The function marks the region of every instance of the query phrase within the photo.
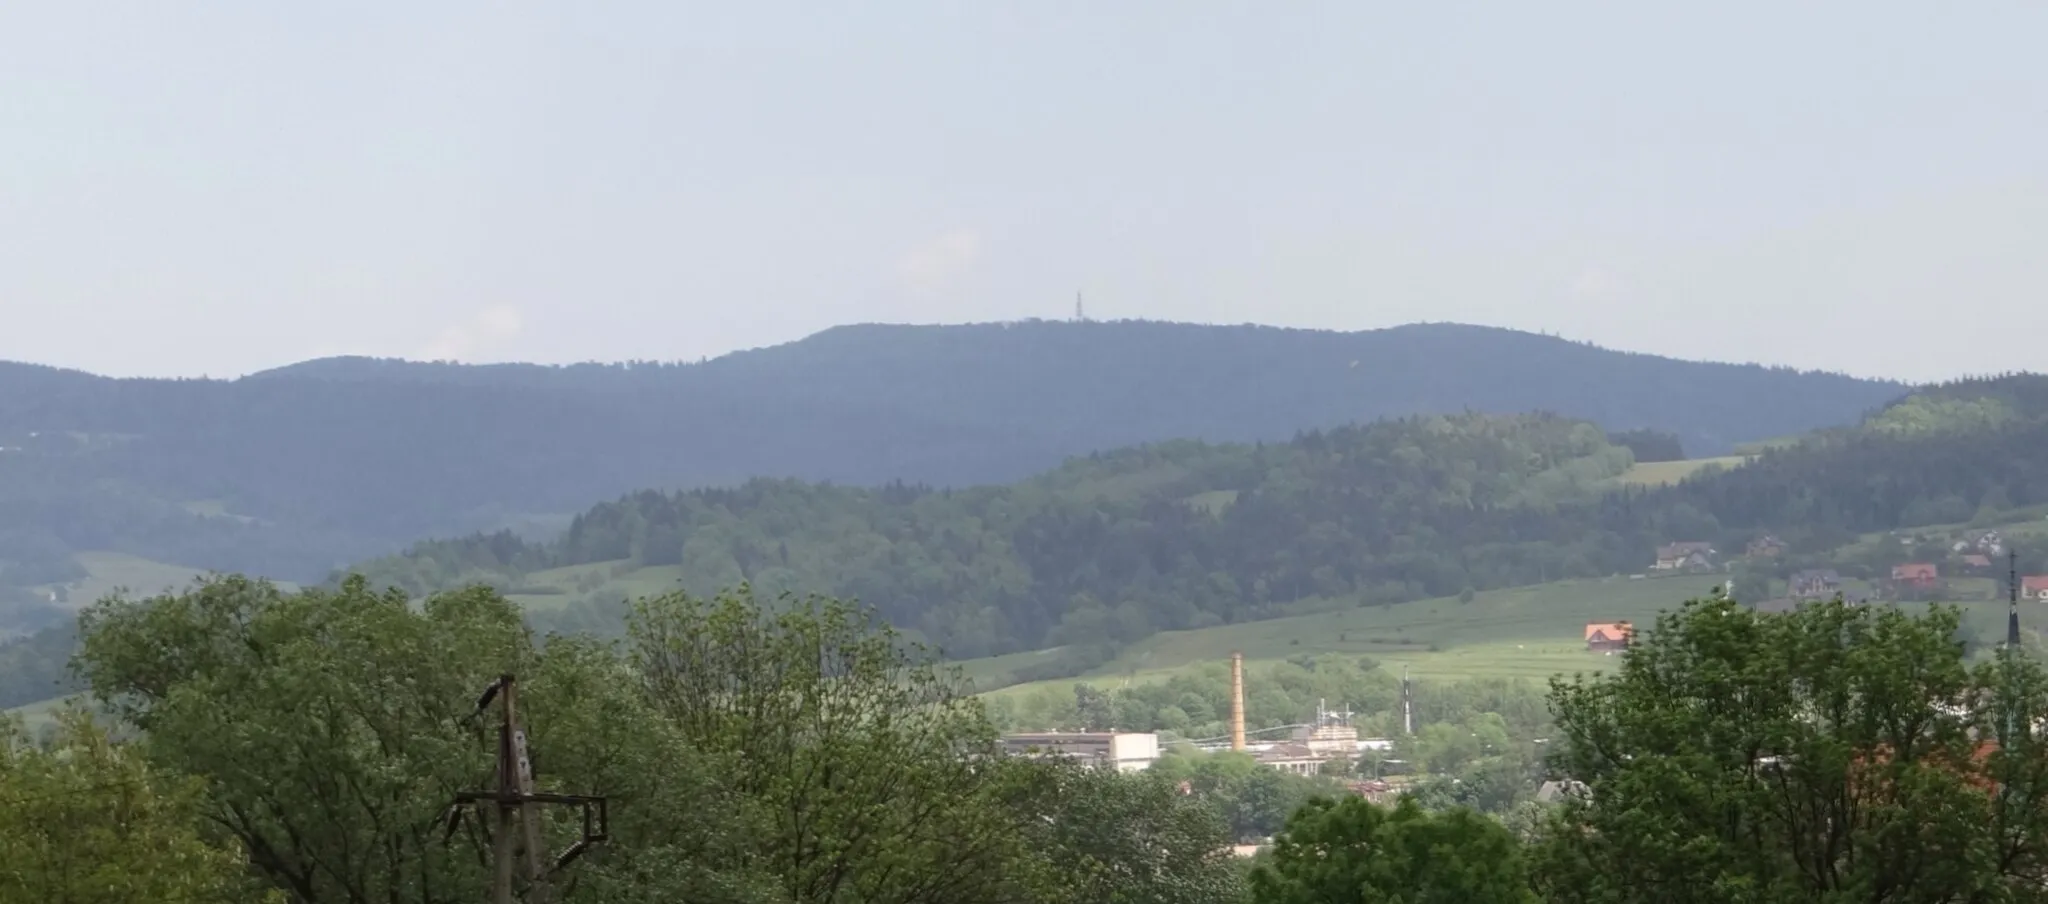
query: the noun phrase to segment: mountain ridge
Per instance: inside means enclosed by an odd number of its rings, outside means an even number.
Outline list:
[[[731,486],[759,476],[872,486],[898,481],[964,488],[1022,480],[1080,454],[1163,441],[1282,442],[1303,431],[1430,413],[1547,411],[1595,421],[1607,429],[1673,433],[1693,456],[1854,420],[1906,392],[1903,384],[1753,365],[1684,362],[1499,328],[1433,324],[1351,333],[1270,327],[1157,323],[1038,321],[937,327],[854,325],[697,364],[463,365],[330,358],[234,380],[117,379],[33,366],[0,366],[0,460],[0,523],[33,527],[32,549],[112,550],[177,564],[306,579],[423,538],[479,529],[513,518],[576,512],[595,500],[639,490]]]
[[[692,362],[467,365],[355,357],[316,359],[243,379],[311,378],[336,381],[472,385],[571,385],[584,390],[645,391],[660,388],[823,401],[846,407],[873,406],[878,382],[910,397],[894,399],[894,408],[931,406],[960,391],[962,374],[984,374],[979,390],[990,398],[979,428],[1007,434],[1018,410],[1088,404],[1122,405],[1116,428],[1061,444],[1066,454],[1171,438],[1241,441],[1284,438],[1294,430],[1469,407],[1503,414],[1544,409],[1593,419],[1612,429],[1654,428],[1678,434],[1696,455],[1724,454],[1739,443],[1845,422],[1910,390],[1910,384],[1787,367],[1673,358],[1498,327],[1428,322],[1349,332],[1254,325],[1230,326],[1149,321],[1027,321],[929,326],[864,323],[832,327],[795,341]],[[1160,347],[1103,373],[1095,386],[1048,388],[1047,361],[1100,361],[1120,353],[1104,344],[1149,342]],[[1203,384],[1203,395],[1228,402],[1228,410],[1206,418],[1159,418],[1148,402],[1187,384]],[[1775,419],[1744,408],[1744,393],[1768,394],[1765,383],[1800,384],[1804,393],[1825,397],[1794,416]],[[1673,399],[1627,405],[1573,403],[1574,390],[1601,382],[1633,385]],[[1659,409],[1688,401],[1715,407],[1706,425],[1672,423]],[[1378,404],[1360,401],[1362,375],[1406,393],[1406,398]],[[1010,469],[1000,473],[943,475],[939,481],[956,485],[1018,479],[1031,469]],[[1527,366],[1504,380],[1473,357],[1523,359]],[[1293,407],[1267,405],[1262,398],[1283,393],[1297,394]],[[868,480],[924,475],[889,474]]]
[[[614,368],[702,368],[764,353],[812,348],[851,336],[896,333],[1012,328],[1069,323],[1074,321],[1031,319],[1027,320],[929,324],[871,321],[834,325],[792,340],[734,350],[694,361],[679,359],[620,359],[549,363],[519,361],[469,362],[352,354],[323,356],[261,369],[236,377],[197,377],[107,376],[84,369],[22,360],[0,359],[0,377],[9,368],[23,368],[106,381],[227,382],[288,377],[350,380],[403,378],[434,382],[426,376],[463,371],[492,375],[532,373],[543,374]],[[1345,330],[1250,323],[1232,324],[1135,319],[1085,322],[1091,324],[1131,324],[1187,330],[1256,330],[1296,336],[1341,338],[1384,335],[1391,337],[1430,333],[1442,336],[1501,334],[1538,339],[1620,355],[1691,364],[1751,368],[1802,375],[1827,376],[1906,387],[1910,382],[1878,376],[1861,376],[1820,369],[1746,361],[1688,357],[1619,348],[1543,332],[1454,321],[1426,321],[1354,330]]]

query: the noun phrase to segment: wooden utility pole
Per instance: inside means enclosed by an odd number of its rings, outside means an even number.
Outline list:
[[[523,831],[527,879],[531,882],[528,898],[534,904],[547,904],[549,898],[545,881],[545,867],[539,859],[542,855],[539,805],[526,800],[533,792],[533,781],[525,734],[518,722],[516,706],[516,679],[508,673],[499,681],[502,718],[499,734],[497,832],[494,853],[494,901],[498,904],[512,904],[514,876],[517,871],[516,842],[512,827],[515,819]]]
[[[528,904],[549,904],[552,900],[549,877],[609,835],[605,797],[536,793],[526,733],[518,721],[516,679],[508,673],[492,684],[479,699],[475,715],[484,713],[495,698],[501,705],[495,788],[492,792],[465,792],[458,794],[450,810],[447,833],[451,838],[467,805],[495,804],[495,819],[490,821],[493,865],[492,904],[513,904],[520,863],[524,860]],[[580,806],[583,811],[583,838],[550,863],[546,857],[542,833],[542,806],[550,804]]]

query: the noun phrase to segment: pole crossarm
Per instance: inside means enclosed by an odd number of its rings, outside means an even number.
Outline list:
[[[514,805],[528,803],[579,805],[595,804],[602,809],[607,798],[599,796],[573,795],[546,793],[533,793],[482,791],[456,792],[454,799],[457,804],[488,801]]]

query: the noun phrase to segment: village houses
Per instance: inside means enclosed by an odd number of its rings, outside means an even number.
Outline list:
[[[1952,551],[1956,553],[1974,553],[1992,557],[2003,555],[2005,550],[2002,534],[1995,530],[1969,533],[1952,545]]]
[[[1891,580],[1896,584],[1903,587],[1926,588],[1934,586],[1940,579],[1938,566],[1932,563],[1908,563],[1894,566],[1891,571]]]
[[[1659,547],[1653,568],[1660,571],[1695,570],[1704,570],[1713,568],[1713,558],[1716,553],[1711,544],[1706,542],[1689,541],[1672,543]]]
[[[1766,535],[1749,543],[1745,555],[1750,558],[1776,558],[1786,552],[1788,545],[1773,535]]]
[[[1822,570],[1803,570],[1792,575],[1789,581],[1788,597],[1795,600],[1819,600],[1830,599],[1841,592],[1842,584],[1840,574],[1831,568]]]

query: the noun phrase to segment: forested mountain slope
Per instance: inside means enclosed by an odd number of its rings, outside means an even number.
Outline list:
[[[2047,379],[2026,377],[1943,386],[1886,409],[1867,423],[1764,452],[1740,468],[1707,470],[1670,488],[1630,488],[1617,479],[1633,457],[1589,422],[1548,415],[1420,417],[1303,434],[1288,443],[1261,445],[1161,444],[1090,456],[1018,485],[948,492],[898,484],[870,490],[761,479],[733,489],[635,494],[584,513],[558,542],[538,547],[505,535],[433,543],[369,566],[375,579],[420,590],[489,578],[511,587],[565,578],[536,572],[567,568],[572,599],[555,618],[564,627],[600,627],[616,618],[617,589],[607,578],[652,568],[697,591],[747,580],[772,591],[816,591],[857,596],[959,655],[1135,639],[1154,631],[1257,619],[1342,600],[1371,604],[1647,569],[1661,543],[1702,540],[1734,553],[1767,532],[1791,545],[1785,564],[1812,560],[1866,532],[1958,521],[2048,502]],[[1902,432],[1894,423],[1954,409],[1960,403],[2003,411],[1991,425]]]
[[[1105,323],[1038,322],[952,326],[863,325],[834,328],[795,343],[735,354],[695,365],[470,366],[362,359],[329,359],[271,372],[258,378],[309,377],[343,381],[569,387],[627,393],[686,389],[752,402],[805,400],[839,409],[916,413],[987,436],[1048,437],[1057,457],[1034,461],[1018,453],[923,474],[861,462],[836,462],[837,474],[803,467],[776,475],[866,483],[896,479],[960,485],[1017,479],[1071,454],[1170,439],[1241,441],[1284,439],[1299,430],[1419,413],[1557,411],[1619,430],[1646,427],[1676,434],[1694,455],[1721,454],[1737,444],[1848,422],[1905,391],[1899,384],[1757,366],[1684,361],[1622,352],[1512,330],[1451,324],[1423,324],[1351,333],[1248,326],[1214,326],[1136,321]]]
[[[598,499],[644,488],[729,485],[760,476],[871,485],[897,480],[944,487],[1015,480],[1094,450],[1175,439],[1275,442],[1307,429],[1415,413],[1557,411],[1617,429],[1653,428],[1678,435],[1691,454],[1852,420],[1902,391],[1893,384],[1748,366],[1679,362],[1498,329],[1433,324],[1357,333],[1150,323],[1028,323],[947,327],[860,326],[832,329],[802,341],[691,365],[469,366],[347,359],[314,361],[237,380],[117,380],[50,368],[0,363],[0,558],[60,573],[65,550],[109,549],[192,566],[305,578],[426,536],[455,534],[537,513],[571,513]]]
[[[581,514],[558,542],[537,548],[506,534],[419,545],[409,555],[368,565],[372,579],[421,591],[484,578],[515,584],[535,570],[614,562],[633,568],[673,568],[686,588],[703,593],[746,580],[770,592],[830,592],[857,596],[962,656],[1098,638],[1134,639],[1158,628],[1191,627],[1272,615],[1309,596],[1358,593],[1386,601],[1558,577],[1560,561],[1489,548],[1518,543],[1513,530],[1464,534],[1473,517],[1500,510],[1544,511],[1562,500],[1594,498],[1632,464],[1631,454],[1589,423],[1550,415],[1464,415],[1419,417],[1303,434],[1289,443],[1221,446],[1182,440],[1091,455],[1021,484],[950,491],[897,483],[869,490],[762,478],[731,489],[638,493]],[[608,618],[607,587],[589,592],[591,626]]]

